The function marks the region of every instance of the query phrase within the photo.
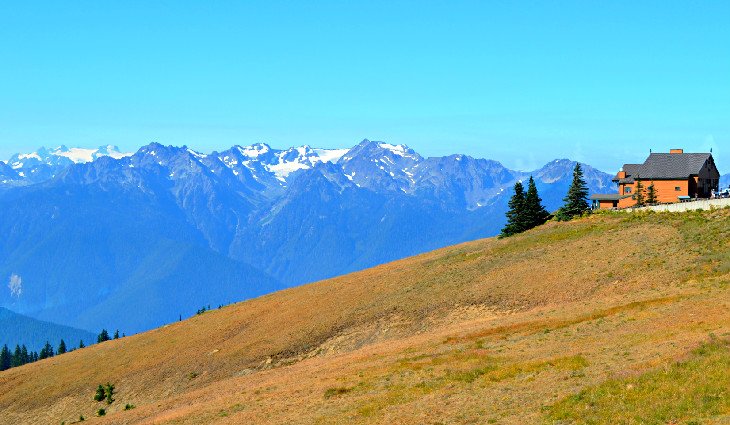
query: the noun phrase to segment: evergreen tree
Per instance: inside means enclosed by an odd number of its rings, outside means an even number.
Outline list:
[[[637,207],[641,207],[645,205],[645,200],[644,187],[641,181],[641,180],[636,179],[636,184],[634,198]]]
[[[11,367],[18,367],[24,365],[23,361],[22,354],[20,346],[16,344],[16,346],[13,354],[11,363]]]
[[[114,334],[113,338],[115,339],[119,339],[119,330],[117,329]]]
[[[85,348],[85,346],[83,340],[80,340],[79,346],[80,350],[81,348]]]
[[[509,209],[506,214],[507,219],[507,223],[501,232],[500,237],[508,237],[522,232],[526,230],[526,226],[524,216],[525,197],[523,184],[519,180],[514,187],[514,194],[508,203]]]
[[[39,356],[37,352],[34,351],[30,353],[29,358],[30,356],[30,361],[28,362],[35,362],[39,360]]]
[[[26,346],[22,344],[21,351],[22,364],[26,364],[30,362],[30,359],[28,351]]]
[[[656,190],[653,182],[648,186],[647,191],[646,203],[649,205],[653,205],[658,203],[656,192]]]
[[[106,396],[106,400],[107,404],[111,404],[116,400],[113,398],[115,387],[113,384],[107,383],[105,387],[104,388]]]
[[[67,349],[66,345],[63,339],[61,339],[57,352],[58,355],[66,353]]]
[[[2,349],[1,351],[0,349],[0,371],[8,370],[11,366],[12,360],[11,358],[12,356],[9,349],[8,349],[7,345],[4,345]]]
[[[97,342],[99,343],[110,340],[109,334],[108,333],[106,329],[102,329],[101,333],[99,334],[97,338]]]
[[[52,357],[54,356],[54,352],[53,348],[48,341],[47,341],[45,345],[41,350],[39,354],[39,359],[43,359]]]
[[[103,385],[99,384],[97,388],[96,392],[94,396],[94,400],[98,402],[102,401],[106,398],[105,389]]]
[[[547,221],[550,215],[544,207],[543,207],[541,198],[539,196],[533,177],[531,176],[528,182],[528,187],[525,198],[524,213],[524,217],[527,229],[530,229],[543,224]]]
[[[576,163],[573,174],[573,179],[566,196],[564,199],[564,204],[558,212],[558,218],[561,220],[569,220],[584,213],[589,210],[588,195],[588,187],[584,179],[583,171],[580,163]]]

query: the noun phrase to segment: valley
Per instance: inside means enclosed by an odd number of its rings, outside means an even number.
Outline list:
[[[203,154],[187,148],[152,143],[133,153],[122,153],[111,145],[94,150],[63,147],[15,155],[4,165],[16,176],[0,185],[0,231],[5,243],[0,246],[0,276],[18,275],[25,287],[21,296],[0,290],[0,307],[43,320],[98,332],[101,328],[116,329],[131,335],[193,315],[200,307],[225,305],[301,284],[337,276],[458,243],[498,234],[504,223],[509,196],[515,181],[534,175],[546,208],[552,211],[561,206],[576,162],[557,159],[530,173],[510,170],[496,161],[460,155],[425,158],[406,146],[366,140],[349,149],[318,149],[305,146],[278,150],[262,143]],[[611,175],[585,165],[585,176],[591,192],[612,190]],[[131,303],[143,314],[128,314]]]

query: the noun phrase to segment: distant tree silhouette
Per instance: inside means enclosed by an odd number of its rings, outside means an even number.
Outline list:
[[[509,210],[506,212],[507,222],[500,234],[500,237],[508,237],[522,232],[527,229],[524,216],[525,198],[524,188],[521,182],[519,181],[514,184],[514,193],[508,203]]]
[[[99,343],[110,340],[109,334],[106,329],[102,329],[102,330],[98,336],[97,338],[97,342]]]
[[[61,339],[57,352],[58,355],[63,354],[67,352],[67,348],[64,340],[62,339]]]
[[[84,344],[83,340],[80,340],[79,345],[80,350],[81,348],[85,348],[85,344]]]
[[[24,363],[21,348],[17,343],[12,357],[11,363],[11,367],[18,367],[23,365]]]
[[[526,228],[530,229],[543,224],[547,221],[550,215],[542,204],[542,200],[539,196],[535,181],[531,175],[528,182],[528,187],[525,198],[524,207],[523,218]]]
[[[28,351],[26,346],[22,344],[21,349],[21,354],[22,364],[26,364],[31,362]]]
[[[119,337],[119,330],[117,329],[114,334],[113,338],[115,339],[119,339],[120,335]]]
[[[53,357],[54,355],[54,350],[53,348],[48,341],[47,341],[45,345],[41,350],[39,354],[39,359],[43,359]]]
[[[0,351],[0,371],[2,371],[6,370],[10,368],[12,364],[12,356],[9,349],[8,348],[6,343]]]
[[[584,175],[580,163],[576,163],[573,173],[573,179],[566,196],[564,199],[564,204],[558,211],[557,216],[559,220],[566,221],[580,215],[589,210],[588,196],[589,192],[587,184],[584,179]]]

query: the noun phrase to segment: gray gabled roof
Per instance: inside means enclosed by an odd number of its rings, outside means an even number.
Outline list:
[[[634,177],[637,173],[642,165],[643,164],[624,164],[622,170],[626,172],[627,177],[622,179],[614,178],[613,181],[617,181],[620,183],[625,183],[630,184],[634,183]]]
[[[623,171],[624,171],[629,175],[635,175],[636,173],[640,168],[643,164],[624,164]]]
[[[711,158],[711,153],[684,153],[678,154],[674,153],[652,153],[642,165],[639,169],[634,177],[639,177],[643,179],[650,178],[660,179],[687,178],[692,175],[698,174],[707,161]]]
[[[711,153],[651,153],[647,159],[643,164],[624,164],[624,170],[627,174],[627,178],[619,180],[620,183],[633,183],[635,178],[639,178],[643,180],[650,179],[685,179],[693,175],[697,175],[705,164],[711,157]]]

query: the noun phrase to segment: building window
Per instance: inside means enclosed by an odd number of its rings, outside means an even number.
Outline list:
[[[681,187],[677,186],[675,187],[675,191],[681,191]]]
[[[625,194],[630,194],[632,192],[632,188],[630,187],[626,187],[625,190]]]

